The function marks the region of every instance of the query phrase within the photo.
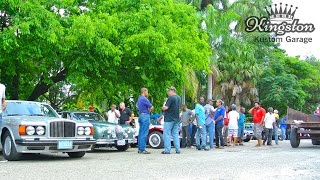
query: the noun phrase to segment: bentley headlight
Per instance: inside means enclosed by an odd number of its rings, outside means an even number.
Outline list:
[[[42,126],[38,126],[36,129],[37,136],[38,135],[44,135],[45,133],[45,128]]]
[[[86,127],[84,131],[85,136],[86,135],[90,135],[91,134],[91,130],[90,127]]]
[[[85,131],[84,127],[78,127],[78,133],[77,131],[78,135],[83,135],[84,133],[84,129]]]
[[[32,126],[27,126],[26,131],[27,134],[30,135],[34,135],[35,133],[35,128]]]

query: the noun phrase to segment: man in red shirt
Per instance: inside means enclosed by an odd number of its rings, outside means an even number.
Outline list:
[[[265,109],[261,107],[260,103],[259,102],[255,102],[254,105],[254,107],[249,110],[249,114],[250,112],[253,116],[254,128],[254,134],[255,136],[258,140],[258,144],[255,146],[258,147],[262,146],[262,135],[263,127],[264,117],[266,113]]]

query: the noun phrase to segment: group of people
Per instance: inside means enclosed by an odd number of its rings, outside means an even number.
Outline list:
[[[173,143],[177,154],[180,153],[179,127],[181,122],[182,148],[192,148],[196,143],[196,149],[209,151],[217,148],[222,149],[226,146],[232,146],[243,145],[242,138],[244,134],[245,122],[245,107],[237,107],[234,103],[230,107],[230,112],[228,106],[224,106],[224,102],[220,99],[216,101],[215,108],[213,104],[213,100],[208,99],[206,104],[204,98],[200,97],[198,102],[193,110],[188,109],[185,104],[181,104],[181,98],[177,95],[174,87],[168,88],[168,95],[162,107],[163,115],[152,117],[156,119],[155,123],[163,125],[164,150],[161,154],[171,154],[171,137],[173,137]],[[261,106],[259,102],[255,102],[254,107],[247,111],[253,115],[254,131],[254,135],[257,139],[257,147],[264,145],[272,145],[272,136],[275,135],[275,142],[278,146],[278,128],[281,128],[281,140],[286,140],[287,126],[286,121],[286,117],[280,120],[277,110],[273,110],[270,106],[267,113]],[[137,103],[137,107],[139,111],[139,120],[138,153],[149,154],[146,150],[146,146],[150,123],[151,113],[154,108],[148,99],[148,88],[142,88]],[[112,105],[110,110],[105,114],[109,122],[120,124],[129,124],[134,126],[134,115],[130,109],[126,107],[122,101],[119,106],[119,110],[116,109],[116,105]],[[209,145],[207,148],[207,142]]]

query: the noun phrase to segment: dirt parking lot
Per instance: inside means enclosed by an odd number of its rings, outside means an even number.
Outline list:
[[[241,147],[228,147],[223,150],[219,149],[212,151],[200,151],[193,149],[183,149],[182,154],[175,154],[165,155],[159,154],[163,149],[150,149],[152,154],[148,155],[137,154],[137,148],[131,148],[126,152],[121,153],[111,149],[103,149],[96,152],[88,153],[81,159],[70,159],[67,155],[61,154],[27,155],[23,161],[0,163],[0,180],[17,180],[21,179],[28,180],[52,179],[56,180],[61,179],[88,179],[92,180],[109,179],[184,179],[182,180],[193,179],[268,179],[320,179],[320,146],[312,146],[310,140],[302,140],[300,148],[293,149],[288,141],[282,142],[278,146],[255,148],[255,141],[250,142]]]

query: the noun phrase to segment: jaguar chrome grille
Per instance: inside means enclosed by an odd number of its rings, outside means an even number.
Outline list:
[[[123,140],[124,138],[124,136],[122,132],[120,133],[116,133],[116,136],[118,140]]]
[[[50,125],[50,137],[75,137],[75,124],[74,122],[70,122],[59,121],[55,122],[51,122]]]

